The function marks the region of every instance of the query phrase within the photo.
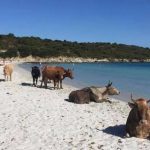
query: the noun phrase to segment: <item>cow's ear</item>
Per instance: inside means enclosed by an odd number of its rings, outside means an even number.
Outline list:
[[[135,104],[130,102],[128,102],[129,107],[131,108],[135,107]]]
[[[106,87],[110,87],[112,84],[112,82],[110,82],[110,79]]]

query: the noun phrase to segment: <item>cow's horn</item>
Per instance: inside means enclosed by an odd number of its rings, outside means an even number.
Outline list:
[[[135,100],[134,100],[131,92],[131,99],[135,104]]]
[[[110,87],[112,84],[113,83],[109,80],[107,87]]]
[[[150,102],[150,98],[148,101],[147,99],[147,103],[149,103]]]

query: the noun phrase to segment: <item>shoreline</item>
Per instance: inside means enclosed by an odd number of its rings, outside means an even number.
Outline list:
[[[74,80],[66,79],[63,81],[63,84],[65,84],[69,86],[71,86],[77,89],[81,89],[85,87],[92,86],[105,86],[105,84],[106,84],[108,80],[107,79],[103,80],[101,80],[102,83],[97,84],[97,82],[87,82],[87,79],[86,81],[84,77],[83,79],[82,73],[80,71],[76,69],[76,64],[74,64],[75,70],[74,74],[75,76]],[[117,87],[120,91],[121,93],[121,94],[117,96],[113,96],[114,100],[115,99],[118,97],[119,100],[127,102],[130,100],[130,95],[131,95],[130,91],[125,89],[125,87],[123,90],[122,86],[120,90],[120,87],[122,85],[117,85],[117,82],[114,82],[114,87]],[[29,61],[28,63],[26,62],[20,63],[22,62],[18,63],[21,64],[20,67],[28,71],[28,73],[31,79],[31,67],[35,65],[39,66],[37,67],[42,67],[42,66],[47,64],[43,63],[39,64],[41,63],[34,64],[33,62],[30,63]],[[136,91],[133,92],[135,97],[140,97],[141,95],[146,98],[148,99],[148,96],[144,94],[140,94]],[[59,65],[59,63],[55,64],[55,63],[50,64],[48,63],[50,65],[58,65],[68,68],[71,68],[72,67],[72,63],[70,67],[70,64],[65,64],[65,66],[64,66],[60,63]],[[82,76],[79,79],[80,74]],[[82,74],[77,73],[78,72],[79,72]],[[77,64],[80,65],[82,64]],[[77,78],[76,76],[77,74]]]
[[[63,56],[58,57],[54,57],[44,58],[28,56],[29,57],[20,58],[20,57],[4,58],[6,59],[0,58],[1,64],[4,61],[22,62],[36,63],[39,62],[44,63],[48,62],[57,63],[140,63],[138,62],[142,63],[146,63],[145,62],[149,63],[150,61],[150,59],[143,60],[133,59],[113,59],[109,58],[111,59],[105,58],[104,59],[90,58],[74,57],[61,57]]]

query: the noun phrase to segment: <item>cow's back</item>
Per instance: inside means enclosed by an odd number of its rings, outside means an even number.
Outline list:
[[[58,72],[60,76],[61,74],[63,77],[64,72],[64,69],[61,67],[56,67],[58,66],[54,67],[45,66],[42,71],[42,76],[47,78],[51,80],[55,78],[58,74]]]
[[[72,91],[69,95],[69,101],[72,102],[79,104],[83,104],[91,102],[90,101],[90,95],[89,91],[83,90],[75,90],[77,91]]]

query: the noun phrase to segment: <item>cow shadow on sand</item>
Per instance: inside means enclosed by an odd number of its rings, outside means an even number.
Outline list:
[[[76,105],[82,105],[87,104],[89,103],[79,104],[74,102],[68,99],[64,99],[64,101],[75,104]]]
[[[0,79],[0,82],[5,82],[5,79]]]
[[[124,138],[125,136],[125,125],[121,124],[123,125],[118,125],[107,127],[106,129],[102,130],[103,132],[109,134],[119,137]]]
[[[24,82],[20,84],[23,86],[33,86],[33,84]]]
[[[50,87],[44,88],[46,87],[41,87],[41,85],[39,85],[35,86],[31,83],[24,82],[20,84],[23,86],[27,86],[32,87],[41,88],[45,89],[54,90],[54,87]]]

